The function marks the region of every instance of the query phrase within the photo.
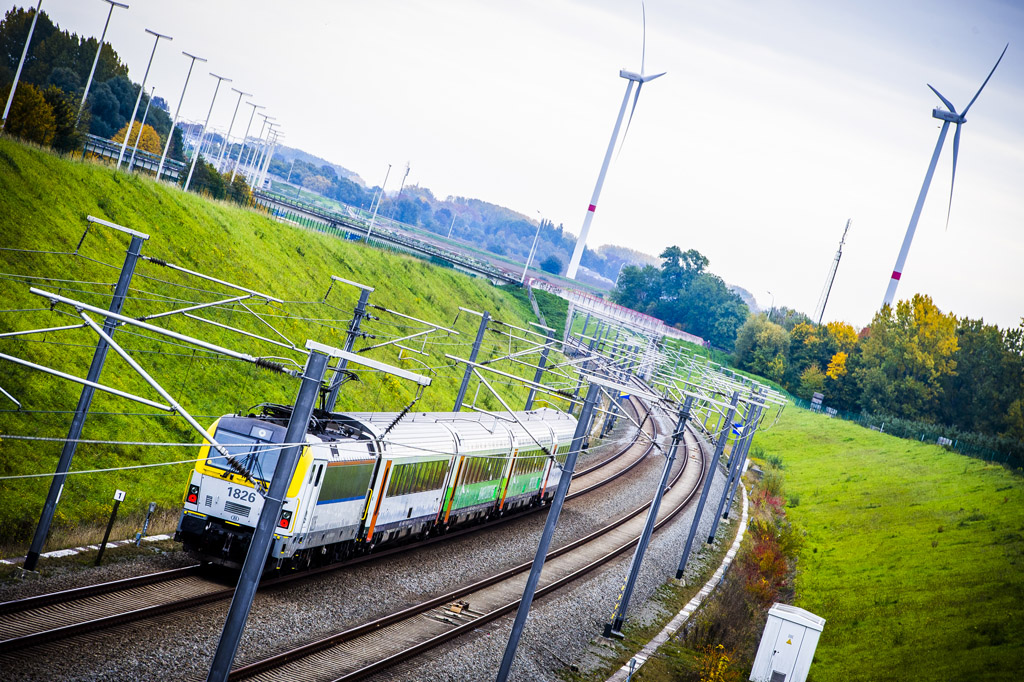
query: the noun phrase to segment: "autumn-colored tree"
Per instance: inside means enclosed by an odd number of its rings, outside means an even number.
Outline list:
[[[7,133],[43,146],[51,146],[57,131],[56,122],[53,111],[40,91],[30,83],[20,83],[15,93],[10,111],[3,130]],[[0,101],[6,102],[10,89],[9,85],[0,90]]]
[[[800,374],[800,396],[810,400],[815,392],[822,392],[824,389],[826,376],[817,365],[810,365]]]
[[[782,327],[771,322],[761,315],[750,315],[736,334],[735,349],[735,356],[741,367],[755,373],[776,381],[781,381],[785,372],[787,358],[790,348],[790,337]]]
[[[870,411],[933,422],[939,411],[943,380],[956,370],[955,354],[958,348],[956,316],[942,313],[927,295],[916,294],[911,300],[898,301],[895,311],[886,305],[874,317],[869,334],[861,343],[861,362],[854,375],[860,389],[862,406]]]
[[[252,194],[251,189],[241,174],[236,175],[234,181],[230,181],[230,175],[224,174],[228,182],[227,189],[227,198],[236,203],[244,205],[249,205],[252,201]]]
[[[149,152],[158,155],[162,153],[163,146],[159,135],[150,125],[146,124],[142,129],[142,136],[139,142],[138,150]],[[132,124],[131,134],[129,135],[128,147],[130,149],[134,148],[139,132],[141,122],[135,120]],[[125,134],[129,128],[127,123],[110,139],[115,142],[120,143],[124,142]]]

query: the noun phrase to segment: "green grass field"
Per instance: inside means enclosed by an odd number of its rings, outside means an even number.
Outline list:
[[[369,302],[455,329],[460,335],[439,334],[402,343],[428,356],[388,347],[366,355],[431,377],[434,381],[415,406],[422,410],[450,410],[463,372],[443,354],[467,357],[480,320],[457,309],[489,310],[494,318],[523,327],[536,320],[529,305],[481,280],[404,256],[385,253],[321,233],[281,224],[258,212],[216,202],[101,165],[72,161],[0,138],[0,333],[81,322],[66,305],[51,312],[47,301],[28,292],[33,285],[106,308],[123,259],[128,237],[107,228],[92,227],[78,249],[89,214],[150,234],[142,253],[284,299],[284,305],[245,301],[263,320],[236,305],[203,309],[195,314],[285,344],[282,335],[300,348],[308,338],[342,348],[358,290],[336,283],[325,300],[332,274],[376,287]],[[121,327],[114,336],[202,424],[228,412],[243,411],[263,401],[292,403],[298,380],[177,343],[169,343],[137,329]],[[121,513],[138,514],[151,500],[163,507],[179,505],[187,465],[70,477],[63,494],[54,529],[72,529],[105,519],[115,487],[129,492]],[[20,411],[0,393],[0,434],[64,438],[81,389],[78,385],[0,360],[0,385],[24,405]],[[197,441],[183,420],[117,397],[97,393],[83,439],[171,443]],[[135,316],[226,298],[238,293],[143,261],[137,268],[124,314]],[[84,377],[97,339],[91,331],[82,329],[0,340],[1,352]],[[48,479],[0,480],[0,551],[17,551],[37,522]],[[359,380],[342,387],[338,409],[399,411],[415,397],[415,386],[407,381],[359,370]],[[189,459],[195,453],[186,448],[81,444],[72,469],[90,469]],[[178,316],[155,319],[155,324],[245,353],[303,361],[293,350]],[[61,443],[0,438],[0,477],[53,471]],[[377,320],[364,321],[363,330],[375,336],[356,341],[355,350],[419,331],[424,326],[371,309]],[[111,351],[101,381],[149,399],[159,397]],[[507,354],[508,336],[488,334],[479,359]],[[502,408],[474,379],[466,400],[486,409]],[[515,407],[524,404],[526,390],[492,380]],[[495,368],[521,373],[513,363],[497,362]]]
[[[860,680],[1019,680],[1024,652],[1024,480],[1016,473],[927,444],[883,435],[850,423],[789,407],[776,427],[758,433],[754,444],[784,461],[790,518],[806,531],[806,541],[799,560],[796,604],[827,619],[811,672],[813,682]]]

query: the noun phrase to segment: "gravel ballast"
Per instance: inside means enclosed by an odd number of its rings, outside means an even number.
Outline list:
[[[542,513],[476,534],[470,535],[258,594],[235,663],[244,663],[394,611],[532,558],[546,515]],[[223,601],[155,622],[140,622],[90,636],[88,647],[78,643],[62,645],[61,654],[42,661],[29,650],[18,656],[0,658],[8,679],[122,680],[159,678],[165,681],[205,678],[228,605]],[[606,618],[629,558],[628,553],[610,568],[536,605],[520,648],[516,670],[519,679],[549,679],[581,652]],[[653,455],[629,474],[597,492],[566,504],[553,542],[554,547],[586,534],[648,501],[660,475],[661,458]],[[491,679],[502,654],[511,618],[483,627],[483,636],[455,645],[415,667],[394,671],[383,679]],[[53,577],[4,589],[8,599],[28,595],[12,593],[49,591],[167,568],[188,560],[181,552],[152,557],[152,567],[144,571],[142,559],[104,567],[101,580],[91,569],[60,576],[60,588]],[[655,537],[633,600],[639,606],[670,573],[661,568],[678,561],[677,536],[689,526],[677,520]],[[614,446],[610,443],[580,458],[580,469],[605,459]],[[457,663],[465,655],[473,665]],[[662,423],[662,433],[672,426]]]

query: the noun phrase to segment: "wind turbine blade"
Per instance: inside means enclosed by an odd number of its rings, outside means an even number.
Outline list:
[[[642,77],[644,73],[645,60],[646,42],[646,24],[645,5],[642,1],[642,17],[643,33],[642,50],[641,69],[640,73]]]
[[[948,227],[951,211],[951,207],[953,196],[953,190],[955,183],[955,178],[961,129],[961,124],[957,123],[953,143],[952,166],[952,176],[950,193],[949,206],[947,212],[946,230],[948,231]]]
[[[637,83],[637,88],[627,124],[620,143],[619,149],[616,155],[616,161],[620,155],[624,145],[637,104],[643,83],[642,81]]]
[[[957,113],[954,107],[951,102],[947,99],[932,86],[929,83],[928,86],[939,98],[948,109],[951,113],[955,114]]]
[[[998,66],[1005,53],[1008,48],[1008,42],[993,68],[990,72],[988,76],[982,84],[978,91],[964,110],[960,116],[966,116],[967,112],[974,102],[978,97]]]

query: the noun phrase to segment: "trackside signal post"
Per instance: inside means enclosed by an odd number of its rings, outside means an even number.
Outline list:
[[[95,391],[94,387],[86,384],[82,390],[48,493],[35,534],[24,564],[24,570],[34,571],[43,548],[74,456]],[[113,314],[121,312],[141,250],[143,242],[149,239],[148,235],[88,215],[87,221],[129,234],[131,239],[109,309]],[[101,337],[98,341],[86,380],[95,384],[99,380],[109,348],[107,341]],[[118,323],[114,318],[107,317],[103,325],[104,333],[112,337]]]
[[[512,628],[509,640],[497,676],[497,682],[503,682],[507,680],[520,638],[527,618],[559,516],[570,484],[578,454],[587,435],[587,428],[600,391],[600,386],[596,383],[591,383],[585,397],[574,435],[559,481],[524,591]]]
[[[604,636],[622,638],[621,630],[642,561],[651,537],[663,497],[676,457],[678,446],[683,439],[684,429],[689,418],[694,396],[687,396],[679,415],[671,446],[667,455],[662,476],[649,510],[646,522],[633,556],[618,600],[613,610],[612,622],[605,625]]]

